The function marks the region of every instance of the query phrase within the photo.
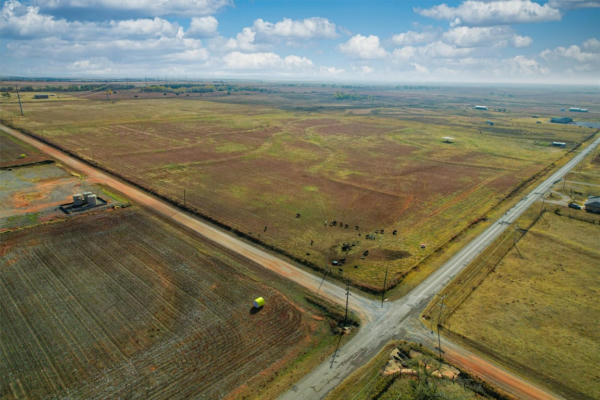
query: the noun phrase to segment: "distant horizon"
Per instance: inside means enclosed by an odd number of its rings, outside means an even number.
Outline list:
[[[207,77],[191,78],[179,77],[167,78],[159,77],[155,78],[145,77],[83,77],[51,76],[0,76],[0,82],[88,82],[151,83],[201,83],[222,81],[222,82],[277,84],[320,85],[348,85],[360,87],[365,86],[383,87],[398,86],[424,86],[457,87],[466,86],[489,87],[557,87],[600,88],[600,81],[596,82],[528,82],[508,81],[504,82],[484,81],[377,81],[355,80],[328,80],[291,78],[287,79],[281,78],[274,79],[249,77]]]

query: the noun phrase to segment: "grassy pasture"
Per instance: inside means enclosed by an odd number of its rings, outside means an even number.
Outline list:
[[[563,216],[550,212],[544,214],[500,261],[476,289],[468,286],[462,289],[473,292],[443,320],[444,329],[458,339],[463,338],[481,351],[494,357],[507,366],[570,398],[589,399],[598,398],[600,394],[598,382],[600,378],[596,366],[600,364],[600,336],[597,331],[597,323],[600,318],[600,308],[598,301],[600,282],[598,270],[600,263],[600,219],[596,216],[592,223],[576,219],[580,214],[589,219],[589,214],[564,208],[559,209]],[[460,287],[462,281],[468,278],[468,269],[445,291],[450,295],[446,304],[453,305],[453,296],[461,296],[461,290],[451,290],[452,286]]]
[[[0,234],[0,380],[0,399],[31,398],[221,398],[244,383],[244,396],[272,399],[278,392],[271,387],[268,395],[260,395],[266,384],[285,369],[288,375],[298,374],[317,351],[325,358],[335,346],[330,324],[303,299],[302,292],[270,273],[139,210],[130,208],[73,218],[65,222]],[[250,311],[253,299],[260,295],[267,299],[266,307],[256,314]]]
[[[186,205],[260,240],[325,269],[335,260],[346,258],[343,274],[365,288],[381,289],[388,265],[392,284],[400,281],[425,257],[485,214],[519,184],[565,154],[565,150],[548,147],[551,140],[563,140],[573,146],[589,135],[590,130],[555,124],[537,124],[534,119],[492,111],[480,114],[468,109],[457,113],[419,107],[385,108],[381,114],[352,115],[348,110],[315,112],[279,109],[259,104],[235,104],[171,98],[110,101],[88,100],[29,104],[25,118],[17,117],[14,109],[3,107],[0,116],[14,125],[36,133],[164,195],[183,203],[184,189]],[[442,136],[454,136],[455,144],[441,143]],[[496,122],[494,126],[484,124],[492,116]]]

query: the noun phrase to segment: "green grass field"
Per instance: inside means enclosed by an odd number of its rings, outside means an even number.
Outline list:
[[[407,103],[382,93],[380,101],[385,107],[367,109],[333,101],[327,93],[313,94],[324,110],[295,109],[292,93],[276,94],[284,100],[280,109],[263,104],[264,95],[218,97],[218,102],[184,98],[132,99],[133,95],[121,92],[121,99],[110,101],[80,97],[77,101],[26,103],[26,117],[18,117],[14,102],[0,109],[0,118],[42,136],[182,204],[194,209],[269,245],[327,271],[333,260],[345,260],[344,266],[334,268],[331,273],[348,277],[357,285],[374,290],[382,289],[386,267],[390,269],[388,286],[402,281],[428,255],[485,215],[513,189],[564,155],[566,150],[549,147],[551,140],[563,140],[574,146],[588,136],[592,130],[554,124],[537,124],[535,119],[503,112],[480,113],[446,98],[439,108],[426,105],[392,107],[394,102]],[[442,143],[443,136],[453,136],[454,144]],[[496,122],[492,127],[486,123],[490,118]]]
[[[468,343],[474,343],[477,349],[492,356],[507,366],[570,398],[591,399],[600,397],[599,375],[596,366],[600,364],[600,336],[597,331],[600,312],[598,301],[600,282],[598,271],[600,260],[600,218],[595,217],[592,223],[576,219],[582,216],[590,218],[586,212],[559,208],[560,216],[552,212],[546,212],[506,255],[478,287],[444,322],[444,329],[467,339]],[[447,302],[452,305],[452,297]]]

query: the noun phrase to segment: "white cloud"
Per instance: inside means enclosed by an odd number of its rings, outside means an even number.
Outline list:
[[[415,11],[424,16],[439,19],[449,20],[453,26],[460,25],[472,25],[479,26],[552,21],[561,19],[561,12],[557,9],[547,4],[542,5],[530,0],[508,0],[500,1],[498,0],[488,1],[466,0],[457,7],[451,7],[445,4],[438,5],[428,9],[416,9]]]
[[[440,41],[436,41],[425,46],[418,48],[421,55],[428,57],[452,58],[459,57],[464,57],[472,52],[472,48],[460,48]]]
[[[393,53],[392,51],[392,56],[394,60],[401,61],[407,61],[417,56],[417,48],[412,46],[405,46],[405,47],[394,49]]]
[[[320,67],[320,72],[329,75],[333,75],[333,76],[342,74],[346,71],[344,69],[338,68],[331,66],[329,67],[324,66]]]
[[[311,60],[305,57],[301,57],[293,55],[289,55],[291,56],[287,56],[283,59],[284,65],[286,68],[290,68],[299,69],[312,67],[313,64]]]
[[[212,16],[207,16],[205,17],[194,17],[191,19],[189,27],[185,34],[192,37],[206,37],[215,35],[217,31],[218,27],[218,22],[216,18]]]
[[[133,20],[111,21],[109,24],[111,33],[114,35],[127,37],[136,36],[150,37],[175,36],[179,34],[179,27],[177,24],[173,24],[166,20],[157,17],[153,19],[139,19]],[[102,28],[97,25],[98,30]]]
[[[532,41],[533,41],[531,37],[526,36],[514,35],[512,39],[512,43],[514,47],[521,48],[527,47],[531,45]]]
[[[54,37],[75,40],[92,41],[105,39],[126,38],[183,37],[183,32],[177,23],[172,23],[164,19],[156,17],[152,19],[148,18],[101,22],[89,22],[69,21],[40,13],[40,8],[32,6],[25,6],[18,2],[12,0],[5,3],[0,13],[0,35],[12,38],[27,39],[45,37]]]
[[[256,49],[255,38],[256,34],[250,27],[245,27],[241,32],[236,35],[236,38],[232,38],[227,41],[225,45],[227,49],[232,50],[238,50],[252,51]]]
[[[336,25],[327,19],[318,17],[314,17],[301,20],[293,20],[289,18],[285,18],[279,22],[273,23],[260,19],[254,20],[253,29],[256,33],[269,37],[291,38],[296,39],[329,38],[337,38]]]
[[[5,2],[0,13],[0,32],[1,36],[28,38],[65,33],[69,30],[69,23],[63,19],[57,20],[51,16],[40,14],[38,7],[28,6],[23,5],[17,1],[11,0]]]
[[[409,31],[397,34],[392,37],[392,42],[397,45],[405,46],[406,45],[410,45],[422,43],[430,41],[434,39],[436,35],[432,32],[422,32]]]
[[[583,47],[587,50],[598,52],[600,52],[600,40],[599,40],[595,38],[590,38],[583,43]]]
[[[565,9],[586,8],[595,8],[600,7],[600,0],[551,0],[547,3],[552,7]]]
[[[366,74],[370,74],[374,72],[374,69],[372,67],[368,66],[362,66],[360,69],[362,73]]]
[[[515,76],[536,76],[548,74],[548,69],[543,67],[535,60],[522,55],[518,55],[508,60],[509,67],[512,75]]]
[[[365,59],[371,59],[382,58],[386,56],[387,52],[381,47],[379,37],[374,35],[366,36],[358,34],[351,38],[346,42],[339,45],[339,49],[343,52],[354,57]]]
[[[511,28],[507,26],[475,27],[460,26],[451,29],[443,34],[442,37],[445,42],[453,44],[460,47],[478,47],[483,46],[504,47],[511,43],[516,47],[526,47],[531,44],[532,39],[528,37],[515,34]]]
[[[110,10],[118,12],[129,12],[145,16],[159,16],[172,15],[193,16],[213,14],[220,9],[231,4],[231,0],[135,0],[131,1],[123,0],[35,0],[34,4],[46,10],[66,9],[83,10]]]
[[[581,50],[581,48],[577,45],[572,45],[568,47],[558,47],[553,50],[545,50],[540,54],[544,59],[549,60],[553,59],[562,58],[572,59],[582,63],[600,60],[600,53],[586,52]]]
[[[312,67],[313,63],[308,58],[291,55],[282,59],[280,56],[272,52],[266,52],[244,53],[235,51],[230,53],[223,57],[226,69],[245,70],[265,70],[280,69],[304,69]]]

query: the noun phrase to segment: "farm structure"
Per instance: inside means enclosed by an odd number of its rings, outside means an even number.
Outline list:
[[[592,213],[600,214],[600,196],[590,196],[586,202],[585,205],[585,210]]]
[[[253,387],[267,379],[265,371],[276,372],[291,362],[315,340],[320,340],[319,332],[330,332],[330,326],[321,318],[313,320],[311,311],[302,310],[272,285],[288,287],[281,279],[262,269],[135,208],[75,217],[63,222],[1,234],[0,287],[0,348],[4,351],[0,367],[0,398],[80,398],[93,399],[116,398],[221,398],[242,384]],[[255,314],[249,313],[248,299],[260,294],[268,296],[269,306]]]

